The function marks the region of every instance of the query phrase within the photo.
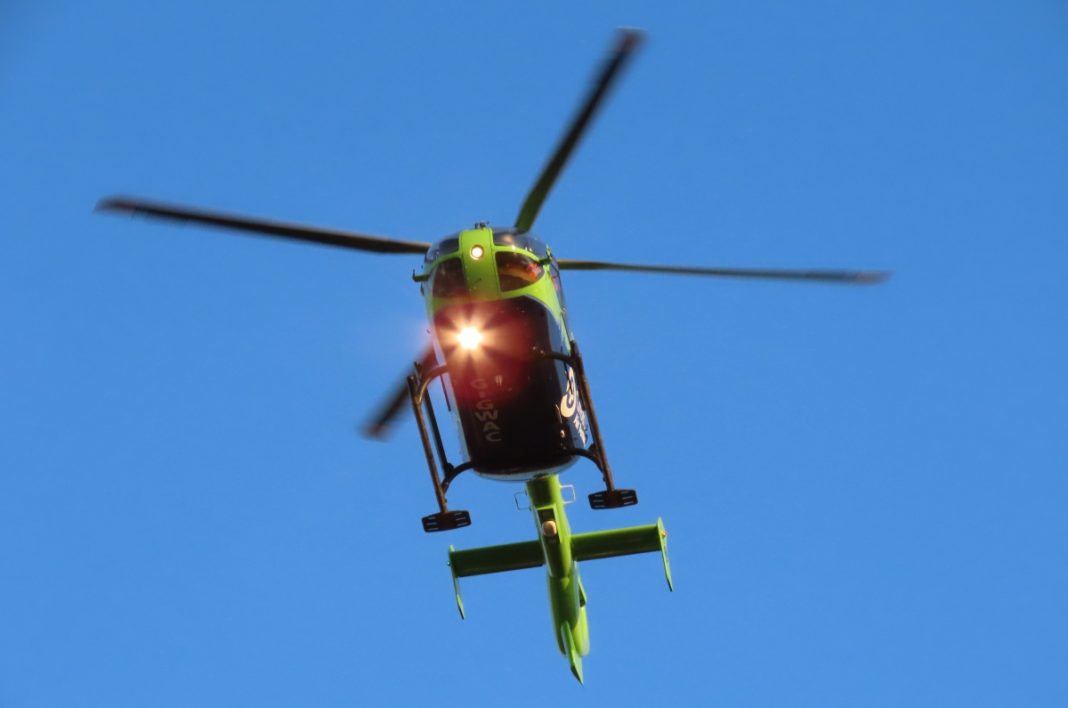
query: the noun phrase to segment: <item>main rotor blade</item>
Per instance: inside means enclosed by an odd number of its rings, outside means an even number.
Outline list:
[[[171,205],[125,197],[109,197],[100,201],[95,208],[99,211],[124,212],[133,215],[166,219],[183,222],[191,222],[275,237],[285,238],[378,253],[401,253],[424,254],[431,245],[427,243],[401,240],[346,231],[265,220],[236,215],[213,212],[177,205]]]
[[[591,271],[604,270],[638,272],[678,275],[688,275],[820,282],[828,283],[868,285],[884,282],[890,277],[891,272],[881,271],[817,270],[722,268],[714,268],[613,263],[583,260],[558,259],[557,264],[561,270]]]
[[[404,374],[396,384],[391,388],[389,393],[363,427],[362,431],[366,437],[377,439],[383,439],[388,435],[389,431],[398,418],[410,409],[410,395],[407,382],[408,374]],[[423,355],[419,365],[421,370],[425,372],[434,367],[437,363],[435,351],[431,346]]]
[[[515,226],[520,233],[530,231],[543,203],[591,119],[600,105],[606,93],[628,59],[639,45],[643,34],[635,29],[623,29],[618,31],[618,38],[614,48],[581,108],[527,196],[516,219]]]

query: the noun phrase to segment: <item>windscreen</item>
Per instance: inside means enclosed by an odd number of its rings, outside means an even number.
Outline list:
[[[501,292],[505,292],[519,289],[535,283],[544,275],[544,269],[536,260],[522,253],[508,252],[497,252],[496,257],[496,262]]]
[[[432,296],[439,298],[451,298],[463,295],[466,291],[466,286],[462,264],[460,258],[452,258],[442,261],[434,270],[431,277]]]

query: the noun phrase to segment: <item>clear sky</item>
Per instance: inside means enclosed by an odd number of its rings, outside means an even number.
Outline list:
[[[1068,338],[1065,333],[1068,179],[1068,10],[1064,2],[391,2],[4,2],[0,13],[0,706],[658,705],[777,706],[1062,706],[1068,704]],[[461,477],[451,498],[475,523],[452,534],[424,535],[418,518],[434,509],[414,426],[408,420],[385,445],[364,441],[353,430],[420,348],[425,327],[410,256],[373,256],[91,213],[97,198],[117,192],[428,241],[481,220],[508,224],[619,25],[645,27],[649,39],[546,204],[536,229],[560,257],[738,266],[889,268],[897,274],[882,287],[861,288],[575,273],[564,280],[617,479],[642,494],[638,507],[611,512],[569,507],[578,531],[666,520],[677,590],[669,595],[653,555],[584,564],[593,647],[580,688],[555,650],[541,570],[468,579],[464,584],[468,620],[456,616],[445,550],[532,538],[532,520],[514,510],[511,485]],[[567,472],[582,499],[599,481],[591,464]]]

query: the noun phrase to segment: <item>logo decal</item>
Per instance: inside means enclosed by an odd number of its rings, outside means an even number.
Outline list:
[[[570,418],[575,415],[578,407],[578,399],[576,389],[576,382],[573,370],[568,366],[568,382],[566,392],[562,397],[559,406],[561,415],[565,418]]]
[[[574,426],[584,446],[589,443],[587,429],[588,424],[587,417],[580,403],[577,393],[577,385],[573,369],[568,366],[568,381],[567,388],[560,401],[559,408],[561,416],[569,420]]]
[[[489,385],[483,378],[477,378],[471,381],[471,385],[476,391],[479,399],[475,405],[478,411],[474,414],[477,422],[480,426],[480,431],[485,441],[492,443],[502,443],[501,428],[497,423],[499,412],[488,391]]]

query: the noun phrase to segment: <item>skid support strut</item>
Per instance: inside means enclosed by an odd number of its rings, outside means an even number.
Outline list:
[[[449,510],[445,494],[448,485],[467,465],[455,468],[448,462],[430,398],[427,394],[428,383],[446,372],[446,366],[435,367],[425,374],[416,363],[416,374],[410,375],[407,379],[410,400],[419,430],[420,436],[439,509],[438,513],[428,515],[421,518],[424,532],[434,532],[454,529],[470,525],[471,521],[469,512],[465,510]],[[445,470],[445,480],[441,481],[431,442],[426,420],[429,416],[437,450]],[[425,405],[427,416],[422,415]]]
[[[608,461],[581,354],[575,340],[570,340],[571,355],[565,355],[552,352],[542,352],[542,356],[559,360],[571,367],[574,372],[583,406],[586,411],[594,441],[594,444],[586,456],[593,460],[601,472],[606,488],[601,491],[588,495],[590,507],[596,509],[618,508],[637,504],[638,500],[636,490],[615,487],[611,468]]]

